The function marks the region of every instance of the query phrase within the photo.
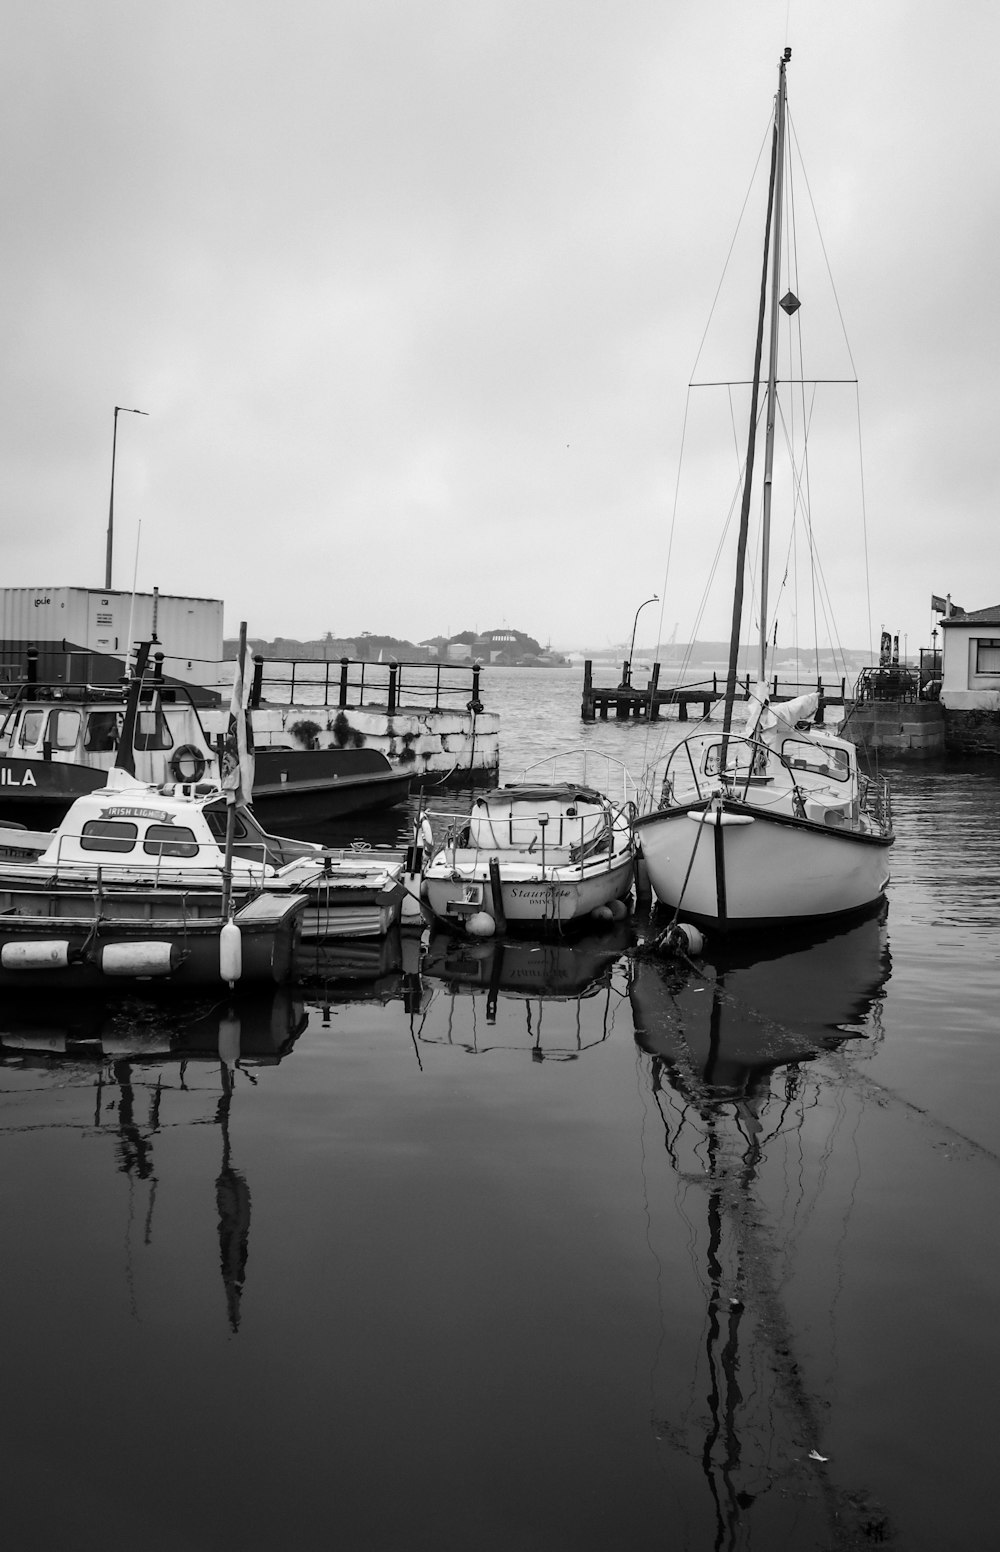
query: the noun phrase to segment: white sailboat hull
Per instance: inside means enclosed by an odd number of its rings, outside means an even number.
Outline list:
[[[805,923],[861,911],[881,898],[889,879],[888,838],[833,828],[818,823],[758,810],[724,800],[720,806],[682,806],[643,816],[635,824],[651,885],[660,903],[698,925],[721,931],[750,929],[785,922]]]

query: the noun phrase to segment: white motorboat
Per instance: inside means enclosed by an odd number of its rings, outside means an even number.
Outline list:
[[[181,985],[240,979],[288,979],[298,936],[382,934],[399,919],[404,890],[400,862],[327,852],[306,843],[266,836],[244,804],[227,805],[218,783],[150,785],[117,768],[108,774],[108,786],[78,798],[58,827],[49,833],[0,826],[0,981],[42,979],[46,984],[89,985],[113,976],[135,979],[163,978]],[[235,923],[238,942],[228,933],[235,960],[226,948],[227,927]]]
[[[794,316],[800,304],[790,290],[782,297],[782,208],[786,122],[786,50],[780,64],[772,154],[769,217],[750,414],[750,435],[744,478],[728,675],[722,728],[688,738],[646,774],[644,810],[634,827],[651,885],[660,903],[699,926],[722,931],[818,921],[869,908],[883,894],[889,879],[888,852],[894,839],[887,783],[859,771],[857,749],[815,720],[820,711],[817,694],[782,703],[770,701],[766,687],[771,623],[768,612],[769,537],[781,319]],[[742,730],[732,729],[760,387],[767,392],[761,527],[758,682]],[[761,373],[765,314],[770,314],[770,351],[766,379]],[[795,468],[795,490],[802,491],[801,467]]]
[[[424,815],[424,824],[430,823],[430,856],[424,860],[422,894],[436,919],[474,935],[487,935],[510,928],[535,931],[560,930],[596,920],[621,919],[627,911],[623,903],[632,885],[634,856],[632,784],[624,767],[607,757],[596,757],[607,772],[617,765],[620,794],[614,798],[588,781],[587,761],[592,769],[596,758],[590,751],[571,751],[529,768],[520,781],[477,797],[467,815]],[[578,780],[570,780],[565,773],[570,762],[581,772]]]

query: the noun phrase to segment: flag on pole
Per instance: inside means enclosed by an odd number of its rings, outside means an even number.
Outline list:
[[[254,746],[249,701],[253,678],[253,653],[245,644],[245,638],[241,638],[241,651],[237,661],[228,721],[221,755],[221,783],[223,790],[246,803],[252,800],[254,776]]]
[[[948,605],[947,600],[936,595],[932,595],[931,602],[931,611],[943,614],[948,613]]]

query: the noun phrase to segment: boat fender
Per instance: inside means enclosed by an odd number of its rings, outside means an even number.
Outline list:
[[[5,943],[0,950],[0,966],[6,970],[64,969],[68,967],[70,950],[68,940],[53,941],[15,942]]]
[[[174,945],[166,941],[144,941],[106,944],[100,948],[98,961],[102,972],[110,976],[147,977],[169,974],[176,966]]]
[[[591,916],[594,921],[604,923],[610,923],[615,919],[609,905],[605,904],[596,907],[591,911]]]
[[[493,916],[485,911],[480,911],[471,915],[467,920],[466,927],[468,935],[477,938],[491,937],[494,933],[496,926]]]
[[[171,756],[168,768],[174,780],[180,783],[197,783],[204,774],[206,767],[206,760],[201,750],[193,744],[186,744],[179,747]]]
[[[608,908],[611,914],[611,919],[616,922],[620,922],[626,919],[629,914],[628,906],[624,900],[616,899],[608,903]]]
[[[690,957],[700,955],[704,948],[704,938],[702,933],[691,924],[678,922],[668,928],[659,941],[659,948],[665,953]]]
[[[234,1067],[239,1060],[241,1052],[241,1020],[231,1009],[226,1015],[220,1018],[218,1047],[220,1059],[229,1067]]]
[[[242,975],[242,938],[240,929],[231,918],[222,926],[219,942],[220,964],[220,977],[232,986]]]

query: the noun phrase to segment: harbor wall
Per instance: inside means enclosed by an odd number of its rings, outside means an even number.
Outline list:
[[[969,756],[986,755],[995,756],[1000,754],[1000,710],[983,708],[963,709],[959,710],[948,707],[945,711],[945,727],[946,749],[949,754]]]
[[[254,739],[257,747],[322,748],[367,747],[383,753],[394,768],[411,774],[416,785],[496,785],[499,780],[499,714],[480,710],[413,707],[394,709],[361,706],[339,709],[311,704],[263,705],[251,710]],[[207,733],[213,738],[224,731],[228,713],[221,710],[200,713]]]
[[[912,702],[867,701],[850,706],[838,732],[857,746],[898,759],[935,759],[947,756],[995,756],[1000,754],[1000,708],[955,709],[936,702]]]
[[[946,751],[945,711],[938,702],[900,702],[872,700],[848,703],[844,718],[838,730],[840,736],[873,753],[881,753],[893,758],[918,760],[940,758]]]

